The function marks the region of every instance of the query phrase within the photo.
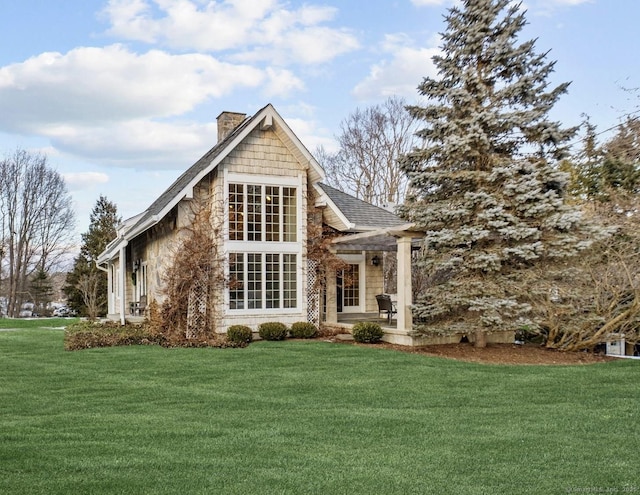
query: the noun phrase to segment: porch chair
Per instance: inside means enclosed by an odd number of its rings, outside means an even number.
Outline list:
[[[131,315],[136,316],[144,315],[144,312],[146,308],[147,302],[147,295],[141,295],[139,302],[130,302],[130,311]]]
[[[379,319],[382,313],[386,313],[388,320],[389,325],[393,316],[397,312],[395,305],[391,300],[390,296],[386,294],[380,294],[375,296],[377,301],[379,312]]]

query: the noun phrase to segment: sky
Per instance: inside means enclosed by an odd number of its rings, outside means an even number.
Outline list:
[[[223,110],[252,114],[271,102],[311,152],[321,145],[335,151],[341,122],[357,109],[379,104],[392,95],[402,96],[409,104],[420,102],[417,86],[425,76],[437,77],[431,58],[439,52],[440,35],[445,29],[444,16],[455,0],[0,0],[0,156],[6,156],[19,149],[46,154],[51,167],[64,176],[76,211],[78,237],[88,229],[90,212],[101,194],[116,204],[123,219],[141,213],[184,171],[217,142],[215,119]],[[579,124],[585,113],[603,134],[640,106],[640,92],[624,90],[640,87],[640,36],[636,33],[640,10],[639,0],[524,0],[528,23],[520,39],[537,39],[536,50],[557,61],[550,85],[571,81],[569,91],[552,110],[552,117],[568,126]]]

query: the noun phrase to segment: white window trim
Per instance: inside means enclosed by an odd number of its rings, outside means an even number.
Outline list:
[[[142,261],[139,268],[136,272],[136,297],[139,302],[141,296],[148,294],[148,274],[147,263],[146,261]]]
[[[303,309],[303,291],[305,282],[306,270],[302,262],[305,240],[302,233],[306,231],[302,223],[304,210],[303,206],[303,173],[295,176],[277,176],[238,174],[224,169],[223,192],[225,198],[223,235],[224,243],[224,267],[225,279],[229,279],[229,253],[258,254],[270,254],[274,253],[289,254],[296,254],[297,273],[296,286],[296,308],[290,308],[230,309],[230,297],[228,287],[224,292],[224,307],[227,315],[246,315],[250,316],[270,314],[279,315],[299,314]],[[287,187],[295,187],[297,205],[296,212],[297,242],[271,241],[235,241],[229,240],[229,213],[228,209],[229,187],[231,183],[245,185],[261,185]],[[266,286],[263,278],[263,295]],[[263,256],[263,271],[265,261]],[[265,299],[262,304],[267,304]],[[246,195],[246,186],[244,192]]]
[[[305,274],[300,270],[301,264],[301,255],[295,252],[282,252],[278,254],[296,254],[297,273],[298,277],[296,281],[296,307],[292,308],[283,308],[284,298],[280,298],[281,307],[277,308],[266,308],[266,260],[263,255],[261,262],[262,274],[261,278],[262,308],[248,309],[249,308],[237,309],[230,309],[230,298],[229,289],[225,290],[225,309],[229,315],[291,314],[298,314],[302,309],[301,304],[302,286],[301,288],[302,280],[299,279]],[[246,252],[231,251],[227,254],[242,254],[274,254],[268,252],[255,250]],[[282,256],[279,261],[280,265],[280,291],[283,296],[283,266],[284,260]],[[225,256],[225,270],[226,278],[229,279],[229,255]],[[244,293],[245,291],[244,302],[248,303],[246,281],[247,271],[243,269],[245,280]],[[245,255],[243,262],[246,267],[247,260]]]
[[[276,176],[253,175],[239,174],[224,170],[223,197],[225,198],[223,212],[224,223],[223,228],[223,237],[225,244],[231,243],[242,242],[283,245],[290,244],[303,244],[302,234],[306,229],[302,228],[303,197],[302,193],[303,185],[303,175],[275,177]],[[229,211],[228,207],[229,193],[229,183],[245,185],[243,192],[245,198],[247,193],[246,186],[253,185],[292,187],[296,187],[296,223],[298,230],[297,241],[290,243],[282,241],[231,241],[229,238]],[[283,211],[281,207],[281,216]],[[247,234],[245,230],[245,239]]]

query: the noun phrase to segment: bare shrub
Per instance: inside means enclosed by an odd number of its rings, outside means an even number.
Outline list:
[[[218,319],[217,308],[215,301],[216,292],[220,292],[225,286],[224,263],[217,241],[221,231],[220,220],[212,218],[212,205],[210,200],[193,201],[190,214],[192,219],[188,226],[181,229],[178,243],[163,278],[165,299],[161,309],[161,316],[163,332],[171,340],[201,341],[220,338],[215,332]]]

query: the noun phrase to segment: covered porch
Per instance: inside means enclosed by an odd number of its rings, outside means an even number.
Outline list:
[[[360,300],[357,306],[348,307],[342,302],[346,300],[344,294],[348,289],[343,288],[340,276],[333,280],[327,281],[325,322],[329,325],[348,329],[357,322],[370,321],[380,324],[385,333],[383,340],[392,343],[412,346],[425,344],[424,339],[413,335],[412,307],[413,303],[411,265],[412,251],[419,248],[424,233],[416,229],[414,224],[409,223],[395,227],[344,236],[334,239],[332,243],[335,254],[357,268],[357,278]],[[395,313],[389,321],[386,314],[379,314],[378,305],[375,296],[383,292],[383,274],[382,267],[383,253],[395,252],[397,268],[394,299]]]

